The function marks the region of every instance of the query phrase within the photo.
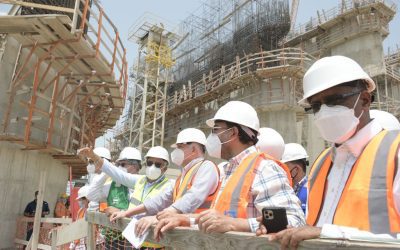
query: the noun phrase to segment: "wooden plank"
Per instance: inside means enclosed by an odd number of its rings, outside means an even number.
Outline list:
[[[186,228],[180,227],[166,233],[160,242],[155,242],[153,238],[153,230],[150,230],[146,241],[157,243],[167,247],[171,247],[174,249],[257,249],[280,249],[279,243],[269,241],[267,236],[261,236],[257,237],[254,233],[234,232],[229,232],[222,234],[217,233],[211,234],[205,234],[194,228]],[[298,248],[299,250],[312,249],[333,249],[360,250],[399,249],[399,244],[392,243],[370,242],[348,240],[326,239],[315,239],[301,242]],[[114,224],[110,223],[108,218],[104,213],[88,212],[86,216],[88,222],[101,225],[122,231],[131,220],[126,218],[118,221]]]
[[[88,232],[88,222],[85,221],[85,219],[81,219],[61,228],[57,229],[57,241],[56,245],[59,246],[73,241],[79,239],[86,237]]]
[[[5,3],[23,6],[28,7],[43,9],[57,11],[69,13],[73,13],[74,11],[74,9],[67,8],[63,7],[48,5],[33,3],[29,2],[25,2],[16,0],[0,0],[0,3]]]
[[[15,243],[23,245],[26,245],[24,246],[28,245],[28,241],[20,239],[15,239],[14,242]],[[51,250],[51,247],[47,245],[39,244],[38,245],[38,249],[49,250]]]
[[[47,177],[47,172],[43,170],[42,170],[40,174],[39,186],[38,191],[39,191],[37,199],[37,205],[35,213],[33,228],[33,232],[31,237],[32,239],[32,249],[37,249],[38,247],[39,234],[40,226],[40,221],[42,213],[43,199],[45,188],[46,181]]]

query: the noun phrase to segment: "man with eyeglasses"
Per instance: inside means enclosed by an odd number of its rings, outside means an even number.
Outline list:
[[[160,146],[150,148],[145,157],[146,172],[146,176],[135,174],[130,173],[127,171],[135,169],[130,164],[129,160],[125,159],[125,161],[117,161],[118,168],[114,166],[108,161],[100,157],[88,148],[81,149],[79,153],[94,160],[94,163],[97,171],[101,171],[112,178],[114,182],[119,183],[126,187],[129,187],[133,189],[127,204],[123,209],[115,210],[108,214],[110,215],[114,213],[124,213],[126,210],[131,209],[142,204],[145,200],[158,195],[168,188],[172,188],[172,184],[165,175],[169,162],[169,155],[167,150]],[[142,247],[154,249],[161,248],[161,246],[145,242]],[[134,153],[133,151],[129,155],[137,158],[140,157],[140,153],[136,148]],[[118,238],[115,243],[110,246],[112,249],[122,245],[117,242],[122,240]],[[136,170],[140,170],[140,163],[136,169]],[[128,170],[123,170],[122,168],[126,168]]]
[[[154,231],[156,240],[167,230],[180,226],[190,226],[197,223],[200,230],[206,233],[223,233],[229,231],[255,232],[259,225],[256,218],[261,216],[261,209],[268,206],[281,207],[286,209],[289,226],[300,226],[304,224],[304,215],[300,208],[299,201],[292,189],[289,171],[285,165],[258,150],[255,145],[258,141],[259,127],[259,120],[256,110],[249,104],[239,101],[230,101],[219,109],[213,118],[206,121],[207,125],[212,128],[211,133],[207,139],[206,148],[209,155],[215,158],[229,160],[228,164],[224,165],[225,176],[210,209],[204,211],[199,214],[179,215],[161,218]]]
[[[306,73],[303,80],[304,90],[304,97],[299,103],[309,108],[314,114],[314,122],[322,137],[333,145],[318,156],[311,169],[308,182],[307,227],[287,229],[271,237],[281,242],[282,248],[295,248],[303,240],[321,237],[328,237],[349,239],[355,237],[379,237],[372,234],[394,234],[400,232],[400,154],[399,150],[400,140],[399,130],[391,131],[383,129],[379,122],[370,118],[370,106],[373,99],[371,93],[376,87],[375,83],[361,67],[358,63],[351,59],[343,56],[332,56],[323,58],[314,63]]]
[[[126,217],[145,212],[149,215],[153,215],[157,214],[157,217],[169,217],[175,214],[180,214],[199,213],[209,208],[218,190],[219,184],[219,172],[218,168],[213,162],[204,159],[206,139],[205,135],[201,130],[193,128],[188,128],[183,130],[179,133],[175,144],[171,145],[174,149],[171,154],[171,161],[182,168],[182,172],[175,183],[174,187],[168,189],[163,193],[151,199],[144,201],[142,205],[124,212],[116,213],[111,216],[111,220],[113,221],[119,218]],[[138,223],[136,229],[138,235],[142,235],[150,226],[157,223],[155,216],[141,218]]]

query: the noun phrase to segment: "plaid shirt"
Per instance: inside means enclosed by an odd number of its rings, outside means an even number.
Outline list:
[[[282,207],[286,209],[289,226],[297,227],[305,224],[304,214],[300,206],[300,202],[289,183],[287,177],[286,172],[277,164],[271,160],[262,160],[259,167],[255,169],[256,173],[249,194],[249,201],[247,209],[247,215],[249,224],[252,232],[255,232],[259,227],[259,222],[256,221],[256,217],[261,216],[261,211],[263,207]],[[251,154],[258,151],[255,147],[251,146],[230,160],[229,163],[224,166],[224,170],[226,175],[222,182],[217,199],[218,199],[230,177],[242,161]]]

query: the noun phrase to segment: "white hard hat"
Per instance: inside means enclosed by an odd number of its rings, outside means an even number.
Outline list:
[[[87,196],[88,195],[89,187],[85,185],[86,186],[82,186],[78,191],[78,198],[77,196],[76,200],[80,200],[79,199]]]
[[[275,158],[276,159],[280,160],[284,151],[285,147],[285,145],[283,137],[275,130],[271,128],[265,128],[267,127],[263,128],[260,128],[259,131],[258,141],[256,145],[257,148],[261,151]]]
[[[252,106],[245,102],[239,101],[231,101],[220,107],[213,118],[207,120],[206,123],[209,127],[213,127],[216,120],[226,121],[238,124],[252,129],[258,132],[260,127],[259,124],[259,119],[256,110]]]
[[[171,145],[172,148],[176,148],[178,143],[183,143],[196,142],[200,144],[205,145],[206,143],[206,137],[204,133],[200,130],[195,128],[188,128],[183,130],[177,135],[177,139],[176,143]]]
[[[107,148],[103,147],[98,147],[94,148],[93,152],[97,155],[108,160],[111,160],[111,156],[110,152]]]
[[[299,102],[299,104],[304,106],[308,105],[308,98],[318,93],[335,86],[351,81],[363,79],[368,83],[368,92],[372,92],[375,88],[375,83],[356,61],[344,56],[332,56],[330,57],[325,57],[315,62],[306,72],[303,79],[303,86],[304,96]]]
[[[392,114],[388,112],[379,110],[370,110],[370,117],[376,119],[378,122],[384,129],[389,130],[400,130],[400,123],[398,119]]]
[[[302,145],[295,143],[289,143],[285,145],[285,148],[281,161],[284,163],[296,160],[305,159],[306,159],[309,157],[306,151]]]
[[[117,161],[126,160],[136,160],[141,161],[142,159],[141,154],[139,150],[133,147],[125,147],[120,153],[119,157]]]
[[[159,146],[155,146],[155,147],[150,148],[146,155],[145,154],[145,158],[149,157],[160,158],[166,160],[168,163],[169,165],[169,154],[167,150],[163,147]]]

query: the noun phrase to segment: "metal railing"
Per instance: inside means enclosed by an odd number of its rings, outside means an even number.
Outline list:
[[[287,41],[306,33],[317,28],[320,25],[336,18],[341,15],[345,14],[345,13],[355,9],[371,5],[372,4],[383,3],[395,12],[397,7],[395,2],[391,0],[342,0],[340,4],[336,7],[329,9],[326,11],[322,10],[322,13],[318,12],[318,17],[312,17],[308,22],[301,24],[297,25],[293,30],[289,32],[285,39]]]
[[[235,61],[227,65],[223,65],[220,69],[204,74],[201,80],[193,83],[189,82],[183,85],[181,89],[175,90],[173,95],[168,95],[167,106],[167,112],[172,112],[176,107],[187,105],[189,101],[197,100],[201,100],[203,103],[206,102],[205,97],[209,95],[213,92],[218,89],[226,92],[235,89],[237,84],[236,80],[242,77],[259,72],[267,70],[278,71],[281,69],[293,67],[297,67],[301,69],[307,69],[316,59],[299,48],[284,48],[271,51],[265,51],[245,56],[241,58],[237,57]]]

